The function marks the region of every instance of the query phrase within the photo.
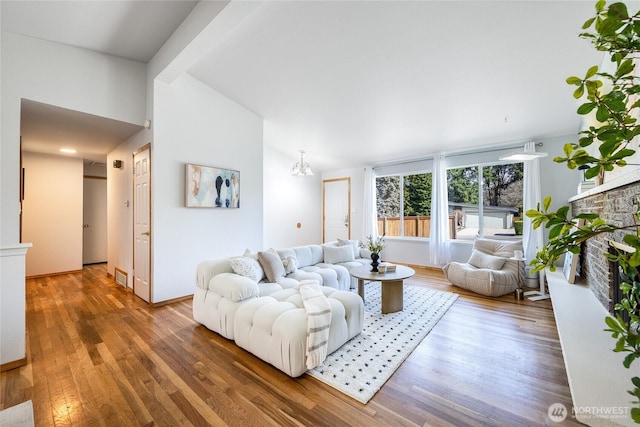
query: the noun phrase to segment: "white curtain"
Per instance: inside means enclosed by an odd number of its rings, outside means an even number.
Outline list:
[[[364,215],[363,226],[364,238],[371,236],[376,237],[378,232],[377,227],[377,215],[376,196],[375,175],[372,167],[368,167],[364,169],[364,192],[363,209]]]
[[[446,159],[444,153],[434,157],[433,163],[432,184],[431,218],[429,248],[430,258],[430,264],[434,266],[440,265],[444,265],[450,261],[449,241],[450,237],[449,232],[449,222],[448,199],[446,167]]]
[[[530,209],[536,209],[538,202],[542,203],[540,177],[540,167],[538,159],[524,161],[523,203],[523,241],[524,255],[528,262],[535,258],[537,252],[543,245],[543,232],[541,227],[536,230],[533,230],[531,219],[526,216],[526,211]],[[535,142],[529,142],[525,144],[525,152],[535,152]]]

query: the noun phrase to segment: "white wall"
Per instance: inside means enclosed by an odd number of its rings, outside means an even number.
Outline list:
[[[582,179],[582,172],[577,170],[570,170],[565,163],[560,164],[553,161],[553,157],[564,157],[563,148],[565,143],[577,141],[577,136],[567,136],[544,140],[544,146],[539,150],[550,154],[546,158],[540,158],[542,197],[550,196],[552,199],[552,209],[556,210],[562,206],[569,205],[568,199],[577,194],[577,189],[579,184]],[[545,240],[549,236],[545,228]]]
[[[82,269],[83,226],[83,163],[81,159],[25,152],[23,156],[23,166],[25,170],[25,198],[23,202],[23,240],[33,244],[33,248],[28,251],[26,258],[26,276],[42,275]]]
[[[154,141],[151,148],[152,164],[152,229],[153,275],[152,302],[159,302],[192,294],[195,288],[194,277],[196,266],[200,261],[211,258],[242,254],[246,248],[258,249],[263,247],[263,199],[262,180],[263,170],[262,119],[188,75],[183,75],[170,84],[156,81],[154,101]],[[185,208],[185,163],[240,170],[240,209]]]
[[[301,177],[295,177],[290,174],[291,169],[299,158],[287,156],[270,145],[265,144],[263,153],[264,161],[263,181],[264,185],[264,248],[283,248],[302,245],[320,243],[322,238],[321,209],[322,186],[320,174],[316,172],[313,176]],[[299,222],[301,227],[297,228]]]
[[[145,117],[145,64],[10,33],[2,32],[0,38],[0,60],[2,64],[0,79],[1,102],[0,157],[2,164],[0,175],[0,243],[5,244],[16,244],[19,239],[19,177],[20,105],[23,98],[131,123],[143,125]]]

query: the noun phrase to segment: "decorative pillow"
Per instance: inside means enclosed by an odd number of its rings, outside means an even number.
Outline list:
[[[262,251],[258,252],[258,259],[262,267],[269,282],[275,283],[277,279],[285,276],[286,274],[284,266],[282,261],[279,256],[275,253],[269,250],[270,251]]]
[[[468,263],[478,268],[484,268],[494,270],[501,270],[506,260],[505,258],[495,256],[484,253],[478,250],[474,249],[468,261]]]
[[[360,252],[360,245],[358,240],[350,240],[337,238],[337,245],[340,246],[351,246],[353,250],[354,256],[354,258],[359,258]]]
[[[257,282],[261,281],[264,277],[264,273],[262,268],[260,264],[257,260],[250,257],[244,256],[234,257],[229,260],[231,267],[235,273],[242,276],[247,277]]]
[[[282,260],[285,270],[286,275],[293,273],[297,271],[297,258],[293,256],[288,256]]]
[[[257,261],[258,259],[257,254],[256,252],[252,252],[251,250],[247,248],[244,253],[243,256],[252,258],[256,260]]]
[[[323,246],[324,254],[324,262],[326,263],[335,264],[352,261],[355,261],[354,253],[351,245],[346,246]]]

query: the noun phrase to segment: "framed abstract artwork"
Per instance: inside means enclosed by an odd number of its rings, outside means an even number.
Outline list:
[[[240,175],[239,171],[214,167],[191,164],[186,164],[185,171],[185,207],[192,207],[215,208],[239,208],[240,204],[239,197],[240,179]]]

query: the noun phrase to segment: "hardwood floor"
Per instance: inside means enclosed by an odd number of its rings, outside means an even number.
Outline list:
[[[27,366],[1,373],[0,410],[31,399],[37,426],[88,425],[118,426],[231,425],[254,426],[488,426],[580,425],[570,416],[562,423],[553,423],[546,414],[551,403],[563,403],[571,412],[571,399],[550,301],[517,301],[510,295],[496,299],[484,298],[450,286],[439,271],[419,268],[407,284],[460,293],[459,299],[412,354],[366,406],[306,375],[294,380],[192,320],[190,300],[152,308],[106,276],[106,265],[93,265],[78,273],[27,280]]]

